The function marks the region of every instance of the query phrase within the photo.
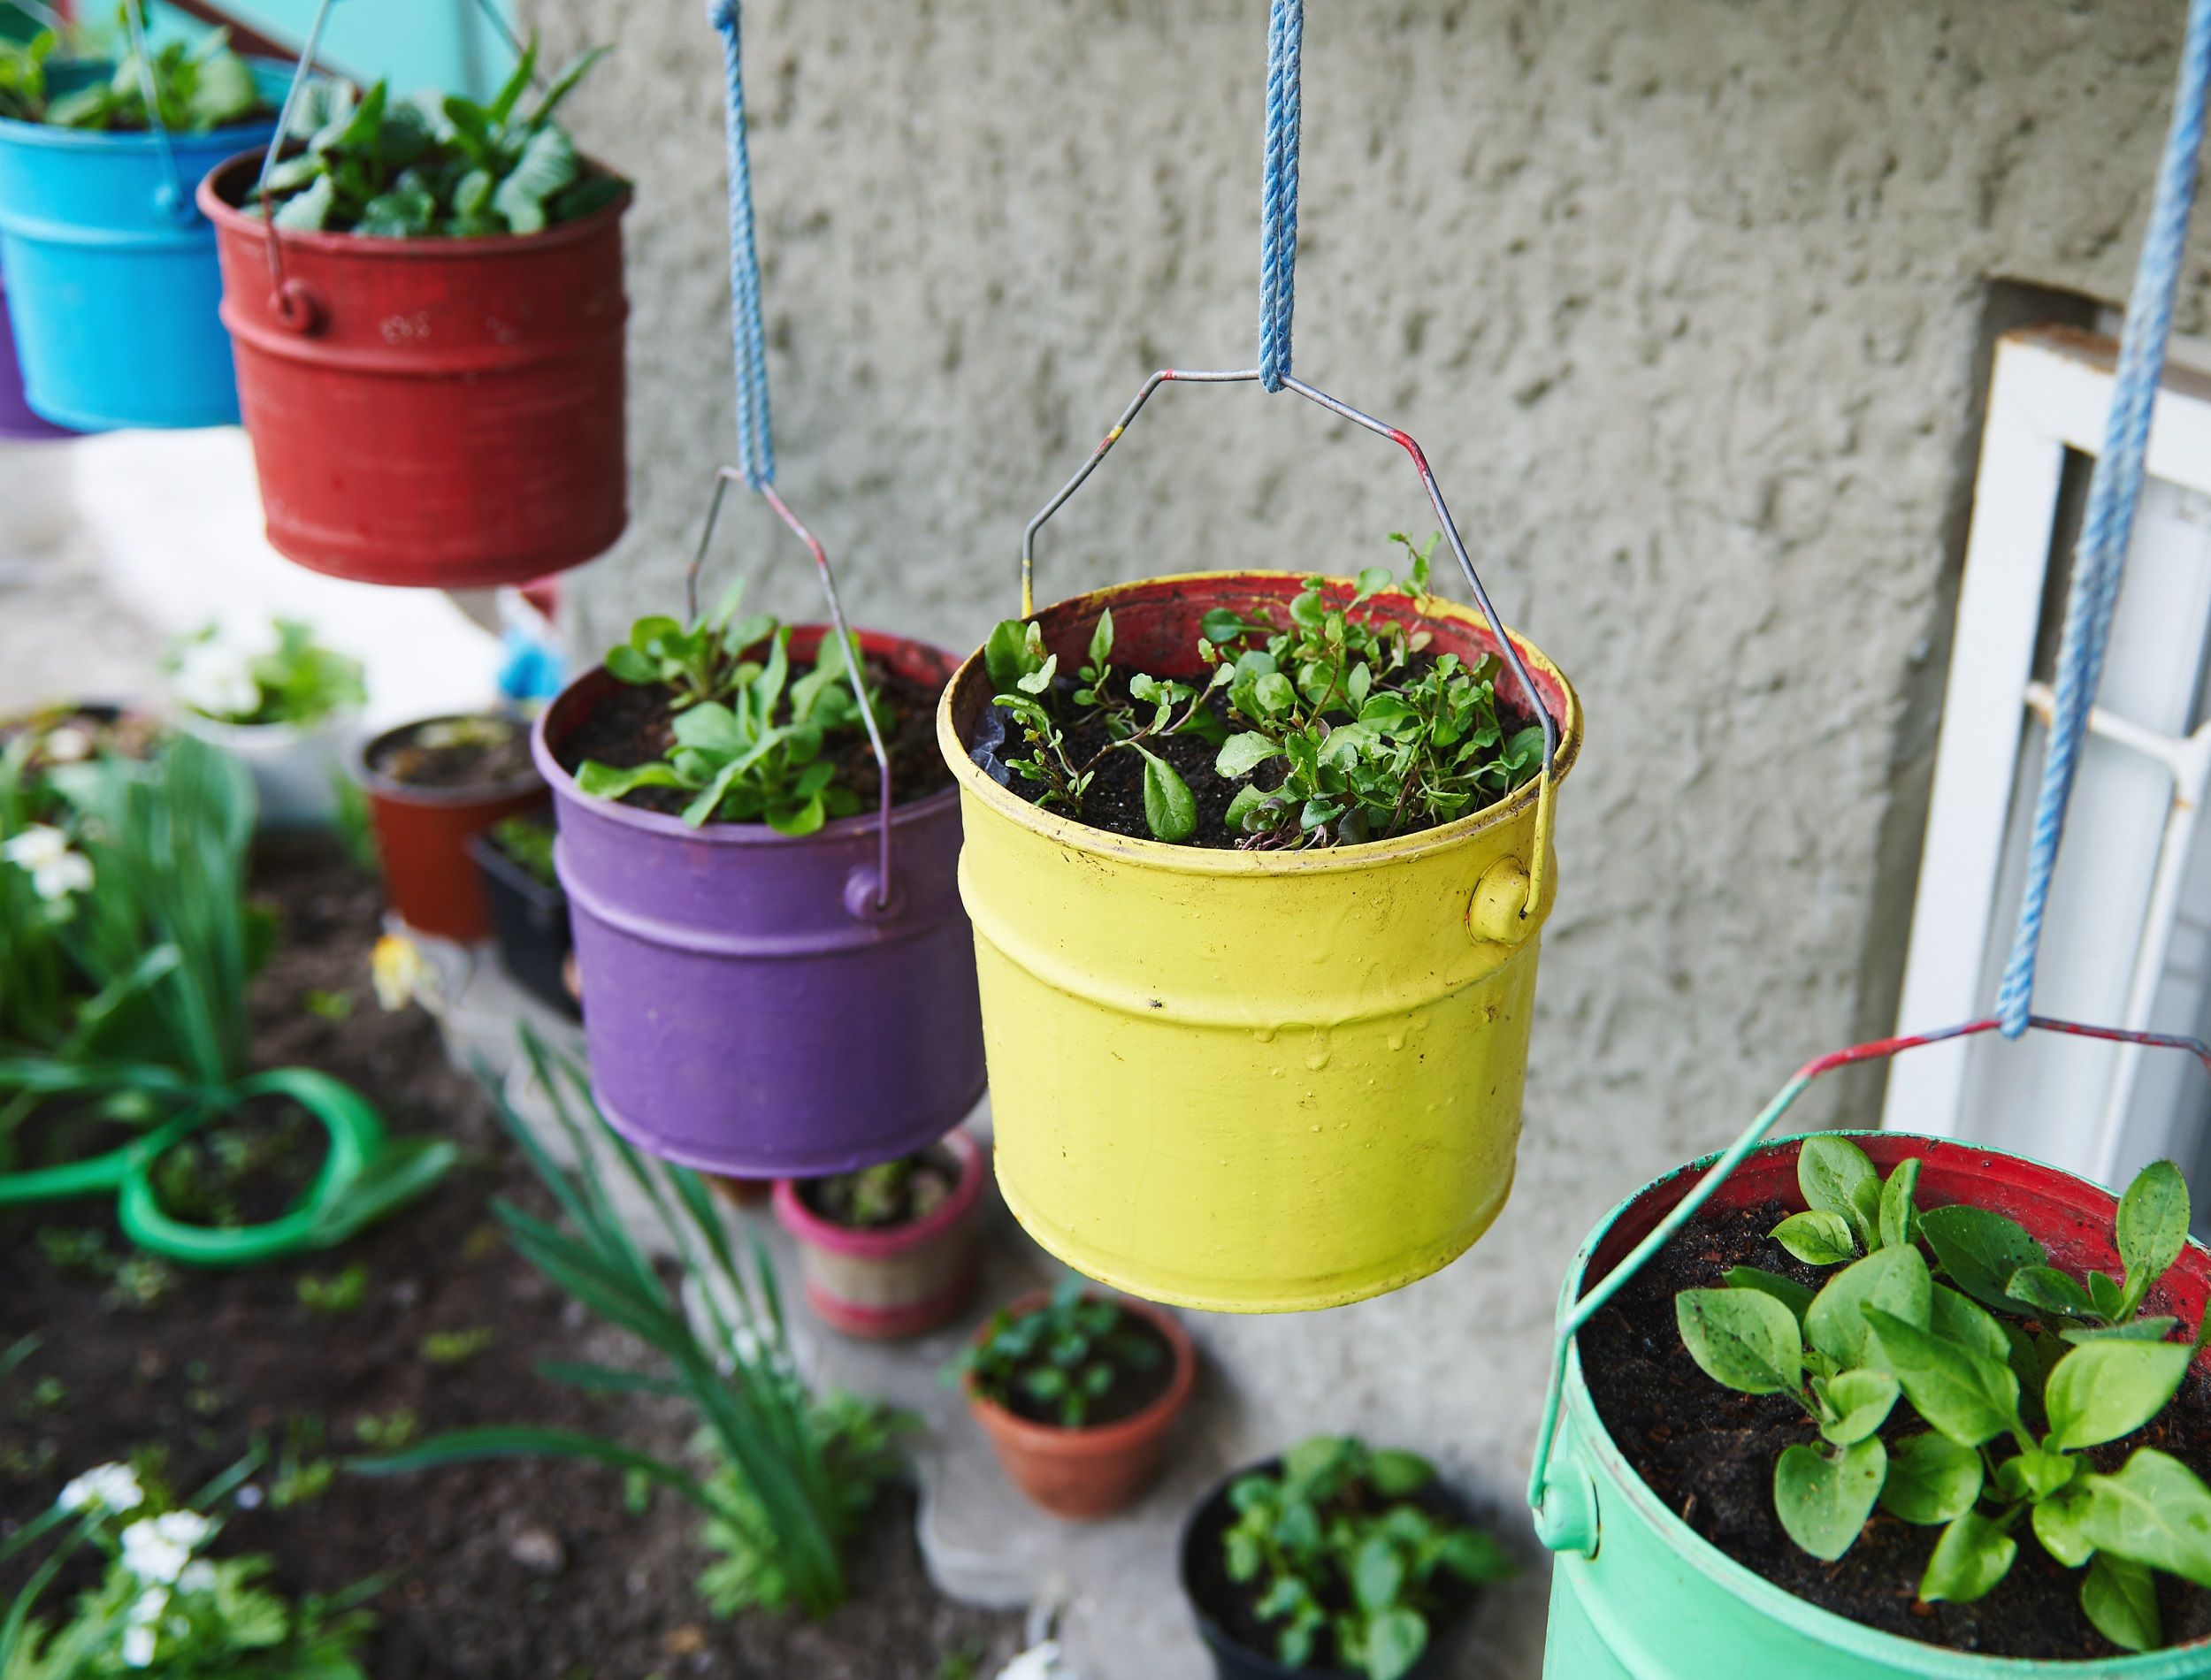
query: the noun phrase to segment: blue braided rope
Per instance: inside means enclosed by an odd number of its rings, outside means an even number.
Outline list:
[[[776,474],[760,271],[755,239],[742,71],[740,0],[707,0],[708,19],[722,35],[727,86],[726,133],[730,238],[730,271],[738,469],[748,488],[757,491],[773,484]]]
[[[2211,0],[2191,0],[2173,116],[2123,328],[2103,450],[2095,463],[2069,591],[2054,687],[2054,717],[2035,810],[2018,927],[2000,989],[1998,1010],[2004,1036],[2016,1038],[2026,1029],[2038,950],[2056,857],[2091,706],[2096,694],[2141,490],[2154,403],[2161,380],[2205,136],[2207,94],[2211,91]]]
[[[1260,307],[1259,327],[1260,383],[1268,393],[1278,391],[1291,368],[1301,107],[1300,72],[1304,0],[1271,0],[1262,204]]]

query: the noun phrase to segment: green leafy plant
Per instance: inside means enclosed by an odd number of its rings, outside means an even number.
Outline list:
[[[365,1301],[369,1273],[365,1265],[356,1262],[331,1275],[303,1274],[296,1280],[295,1294],[302,1306],[317,1317],[337,1317],[348,1316],[357,1310]]]
[[[703,1513],[708,1545],[721,1555],[700,1584],[716,1612],[795,1605],[814,1616],[827,1614],[846,1592],[841,1548],[896,1465],[891,1445],[912,1421],[860,1398],[814,1390],[799,1370],[788,1340],[771,1262],[756,1242],[746,1265],[733,1249],[702,1180],[685,1169],[650,1165],[605,1124],[581,1071],[524,1031],[525,1052],[578,1161],[599,1158],[576,1115],[580,1107],[610,1159],[607,1170],[563,1173],[515,1111],[502,1103],[502,1119],[565,1216],[566,1231],[502,1201],[494,1210],[520,1254],[599,1317],[639,1338],[659,1357],[662,1371],[635,1371],[579,1362],[541,1364],[547,1378],[601,1394],[658,1395],[685,1401],[701,1420],[694,1447],[704,1474],[593,1433],[499,1426],[451,1432],[352,1467],[372,1475],[408,1472],[486,1458],[542,1456],[589,1461],[676,1493]],[[677,1254],[701,1323],[694,1323],[683,1297],[625,1230],[607,1179],[619,1171],[651,1209]]]
[[[0,1680],[83,1680],[144,1671],[172,1680],[367,1680],[362,1651],[374,1620],[357,1607],[383,1585],[372,1580],[333,1599],[288,1600],[264,1584],[272,1564],[265,1555],[219,1558],[204,1555],[221,1531],[217,1511],[260,1461],[249,1455],[187,1503],[173,1503],[157,1482],[124,1463],[104,1464],[69,1483],[57,1501],[0,1545],[0,1563],[50,1536],[57,1538],[0,1619]],[[76,1554],[88,1547],[106,1554],[106,1569],[58,1623],[35,1614],[39,1600]]]
[[[682,819],[693,828],[710,821],[763,822],[785,836],[810,835],[832,818],[853,814],[861,807],[859,794],[837,782],[837,762],[822,756],[824,746],[855,737],[866,728],[847,663],[860,655],[831,636],[822,638],[811,668],[793,678],[789,649],[791,629],[762,615],[731,623],[737,599],[733,591],[713,615],[685,627],[665,617],[642,618],[606,661],[609,674],[631,685],[664,687],[671,698],[673,743],[664,757],[624,769],[587,760],[577,771],[578,786],[588,797],[617,800],[639,789],[670,789],[692,794]],[[765,658],[745,657],[765,645]]]
[[[519,815],[504,818],[491,829],[492,844],[539,884],[555,889],[559,882],[553,856],[555,831],[554,825],[537,816]]]
[[[2087,1455],[2152,1423],[2179,1392],[2199,1345],[2169,1315],[2140,1316],[2146,1295],[2182,1252],[2190,1224],[2186,1183],[2170,1162],[2146,1167],[2119,1201],[2115,1237],[2124,1275],[2078,1279],[2052,1265],[2039,1242],[2010,1218],[1969,1204],[1916,1210],[1916,1160],[1905,1161],[1884,1180],[1856,1144],[1828,1135],[1807,1141],[1800,1156],[1799,1185],[1810,1206],[1773,1233],[1806,1264],[1842,1267],[1817,1291],[1754,1267],[1731,1269],[1722,1288],[1683,1290],[1676,1298],[1676,1319],[1688,1353],[1713,1379],[1746,1394],[1786,1395],[1803,1409],[1819,1439],[1786,1447],[1775,1466],[1775,1510],[1795,1544],[1823,1560],[1843,1556],[1877,1506],[1905,1522],[1943,1527],[1918,1589],[1923,1600],[1977,1600],[2005,1577],[2028,1533],[2064,1568],[2084,1570],[2079,1600],[2088,1621],[2117,1646],[2141,1651],[2161,1642],[2152,1573],[2160,1569],[2211,1587],[2211,1489],[2176,1458],[2145,1445],[2108,1473]],[[1909,1432],[1884,1429],[1901,1402],[1927,1427]]]
[[[143,132],[149,126],[144,92],[146,66],[128,45],[110,73],[63,93],[54,90],[47,68],[62,42],[50,31],[22,43],[0,39],[0,118],[86,130]],[[228,30],[218,29],[188,44],[174,42],[155,48],[151,61],[152,80],[163,125],[172,134],[199,134],[247,121],[268,109],[247,61],[230,47]],[[116,34],[127,44],[131,33],[120,11]]]
[[[1100,615],[1077,677],[1064,681],[1035,623],[1001,622],[986,643],[985,660],[999,706],[1019,730],[1027,752],[1004,762],[1034,790],[1035,802],[1080,815],[1101,761],[1113,751],[1141,755],[1145,823],[1155,839],[1181,843],[1195,833],[1198,813],[1186,781],[1153,748],[1163,737],[1194,733],[1215,747],[1214,774],[1239,785],[1223,821],[1244,850],[1358,844],[1452,821],[1493,803],[1531,778],[1542,766],[1542,730],[1534,724],[1507,733],[1495,701],[1498,661],[1486,657],[1470,668],[1455,654],[1426,658],[1431,634],[1366,608],[1380,595],[1403,592],[1427,600],[1430,549],[1392,533],[1412,554],[1409,584],[1402,590],[1387,567],[1363,569],[1343,602],[1333,605],[1327,580],[1312,577],[1289,604],[1287,624],[1220,607],[1204,615],[1197,653],[1207,674],[1204,683],[1182,683],[1136,672],[1121,680],[1110,666],[1114,635],[1110,612]],[[1078,764],[1067,742],[1070,728],[1102,719],[1106,741]]]
[[[427,1363],[435,1366],[452,1367],[468,1363],[487,1349],[495,1339],[495,1332],[488,1326],[475,1326],[463,1329],[432,1333],[423,1337],[418,1345],[418,1354]]]
[[[343,709],[361,705],[365,698],[361,663],[317,643],[312,626],[299,620],[275,619],[268,635],[228,635],[212,623],[180,643],[171,653],[169,667],[177,698],[190,710],[218,722],[243,726],[310,725]]]
[[[591,214],[619,197],[626,183],[586,164],[554,115],[605,50],[593,50],[570,65],[542,92],[529,97],[538,63],[534,39],[488,105],[456,95],[422,94],[411,100],[394,96],[383,80],[362,95],[346,81],[317,82],[302,101],[288,138],[303,141],[303,151],[279,160],[269,175],[277,228],[385,238],[460,237],[533,233]]]
[[[1417,1497],[1435,1480],[1428,1462],[1406,1451],[1371,1449],[1355,1437],[1316,1436],[1290,1447],[1279,1465],[1240,1477],[1228,1489],[1236,1520],[1222,1536],[1224,1568],[1231,1579],[1257,1590],[1257,1616],[1274,1627],[1274,1656],[1289,1669],[1323,1666],[1353,1669],[1374,1680],[1399,1680],[1427,1650],[1445,1577],[1471,1585],[1506,1579],[1514,1569],[1495,1539],[1482,1531],[1437,1514]]]
[[[1154,1332],[1113,1299],[1090,1294],[1083,1278],[1070,1276],[1060,1281],[1044,1304],[1019,1312],[1001,1307],[990,1320],[983,1335],[962,1350],[947,1371],[948,1378],[965,1382],[972,1393],[1009,1410],[1022,1401],[1045,1411],[1063,1428],[1083,1428],[1095,1406],[1122,1378],[1158,1370],[1169,1358],[1169,1352]]]
[[[864,1168],[807,1181],[803,1190],[807,1203],[824,1218],[847,1228],[867,1230],[920,1221],[942,1204],[952,1193],[956,1174],[948,1172],[945,1163],[925,1152]]]

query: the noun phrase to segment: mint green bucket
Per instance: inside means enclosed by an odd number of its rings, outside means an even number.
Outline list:
[[[2089,1661],[2036,1661],[1973,1654],[1892,1635],[1817,1607],[1765,1580],[1699,1536],[1644,1484],[1609,1436],[1584,1381],[1574,1338],[1584,1322],[1710,1198],[1723,1207],[1783,1199],[1801,1207],[1794,1174],[1798,1138],[1758,1144],[1813,1077],[1832,1068],[1993,1027],[1990,1019],[1932,1035],[1856,1047],[1808,1065],[1727,1151],[1699,1160],[1646,1186],[1612,1210],[1581,1245],[1562,1289],[1550,1386],[1528,1492],[1539,1538],[1555,1555],[1544,1674],[1547,1680],[2171,1680],[2211,1676],[2211,1642]],[[1919,1194],[1927,1206],[1970,1198],[2024,1224],[2068,1270],[2115,1267],[2108,1242],[2115,1204],[2110,1194],[2068,1173],[1983,1147],[1892,1133],[1855,1135],[1884,1172],[1909,1155],[1922,1159]],[[2211,1290],[2211,1254],[2192,1243],[2165,1280],[2158,1309],[2196,1320]],[[2088,1035],[2181,1046],[2206,1054],[2193,1041],[2094,1030]],[[2037,1019],[2037,1027],[2082,1032]]]

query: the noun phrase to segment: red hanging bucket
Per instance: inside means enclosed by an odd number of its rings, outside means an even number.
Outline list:
[[[626,523],[624,289],[620,223],[630,193],[588,217],[524,236],[406,240],[286,231],[279,238],[282,286],[274,284],[266,225],[245,212],[261,162],[256,152],[228,160],[201,184],[197,203],[216,229],[223,282],[222,320],[233,340],[241,415],[255,447],[270,542],[310,569],[377,584],[454,588],[519,583],[594,559],[615,543]]]

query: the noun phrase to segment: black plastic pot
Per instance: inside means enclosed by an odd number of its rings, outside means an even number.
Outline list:
[[[1241,1467],[1213,1486],[1186,1519],[1180,1539],[1178,1577],[1202,1638],[1211,1654],[1218,1680],[1366,1680],[1360,1672],[1333,1668],[1291,1668],[1244,1644],[1227,1630],[1206,1603],[1203,1584],[1220,1575],[1221,1537],[1236,1518],[1228,1499],[1230,1486],[1246,1475],[1280,1470],[1279,1457]],[[1476,1589],[1457,1606],[1447,1607],[1431,1624],[1429,1643],[1404,1680],[1444,1680],[1454,1648],[1468,1623],[1480,1591]],[[1415,1501],[1451,1520],[1474,1525],[1476,1516],[1457,1494],[1438,1481],[1420,1492]]]
[[[546,885],[496,845],[487,831],[471,836],[466,845],[477,867],[502,966],[529,992],[571,1019],[581,1014],[564,981],[564,966],[572,946],[567,897],[558,885]]]

